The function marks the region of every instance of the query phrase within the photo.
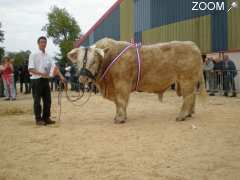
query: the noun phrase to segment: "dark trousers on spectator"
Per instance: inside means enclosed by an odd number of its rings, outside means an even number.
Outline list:
[[[225,92],[226,93],[228,93],[231,89],[234,94],[236,92],[236,88],[234,78],[232,75],[227,75],[225,76],[224,77],[224,88],[223,88]]]
[[[2,78],[0,76],[0,97],[4,97],[4,86]]]
[[[31,83],[29,82],[21,82],[20,80],[20,92],[23,93],[23,84],[25,85],[25,92],[24,93],[27,93],[25,94],[30,93],[31,93]]]
[[[51,93],[48,79],[40,78],[41,79],[36,79],[32,80],[32,92],[34,103],[34,110],[35,118],[38,122],[38,120],[43,120],[45,121],[49,119],[50,118],[51,100]],[[43,105],[43,109],[42,111],[41,101],[42,99]]]

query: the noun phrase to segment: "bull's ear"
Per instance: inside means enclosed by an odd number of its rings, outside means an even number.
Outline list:
[[[99,54],[103,59],[105,54],[105,53],[103,49],[95,48],[96,53]]]
[[[67,56],[71,61],[72,63],[76,63],[77,62],[78,54],[78,49],[74,49],[68,53]]]
[[[108,48],[103,49],[104,53],[107,54],[109,52],[110,48],[106,47]]]

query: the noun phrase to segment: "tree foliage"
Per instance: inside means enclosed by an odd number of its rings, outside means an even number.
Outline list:
[[[69,14],[65,8],[62,9],[55,6],[54,6],[48,14],[48,23],[44,26],[42,30],[46,32],[48,37],[52,38],[54,44],[59,46],[61,53],[61,59],[60,63],[66,63],[66,55],[73,47],[75,40],[80,36],[81,30],[74,17],[73,17]]]
[[[5,53],[5,51],[3,47],[0,47],[0,65],[2,60],[2,59]]]
[[[29,56],[31,53],[32,52],[28,50],[26,51],[15,52],[11,52],[8,54],[13,60],[14,65],[16,65],[16,66],[24,64],[27,60],[28,62]]]
[[[2,29],[1,31],[2,25],[0,21],[0,42],[2,43],[4,40],[4,31]]]
[[[0,21],[0,43],[3,43],[4,39],[4,32],[2,29],[1,31],[2,25]],[[5,52],[3,47],[0,47],[0,64],[1,62],[1,61],[3,57]]]

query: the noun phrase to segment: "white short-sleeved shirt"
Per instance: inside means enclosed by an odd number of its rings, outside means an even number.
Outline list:
[[[51,69],[54,65],[55,67],[55,61],[46,53],[41,52],[43,51],[38,50],[37,52],[33,53],[30,54],[29,59],[28,69],[33,69],[33,68],[38,71],[42,73],[46,73],[50,74]],[[33,74],[31,74],[31,79],[37,79],[41,78],[41,76]]]

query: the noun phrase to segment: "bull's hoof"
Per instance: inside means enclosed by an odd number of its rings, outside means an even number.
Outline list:
[[[192,116],[192,114],[188,114],[184,116],[180,116],[176,118],[176,121],[184,121],[188,118],[191,118]]]
[[[177,116],[176,121],[185,121],[186,117],[178,117]]]
[[[117,124],[123,124],[127,122],[124,120],[120,121],[116,121],[115,119],[114,123]]]
[[[117,117],[114,119],[114,123],[117,124],[124,124],[126,122],[126,118]]]

